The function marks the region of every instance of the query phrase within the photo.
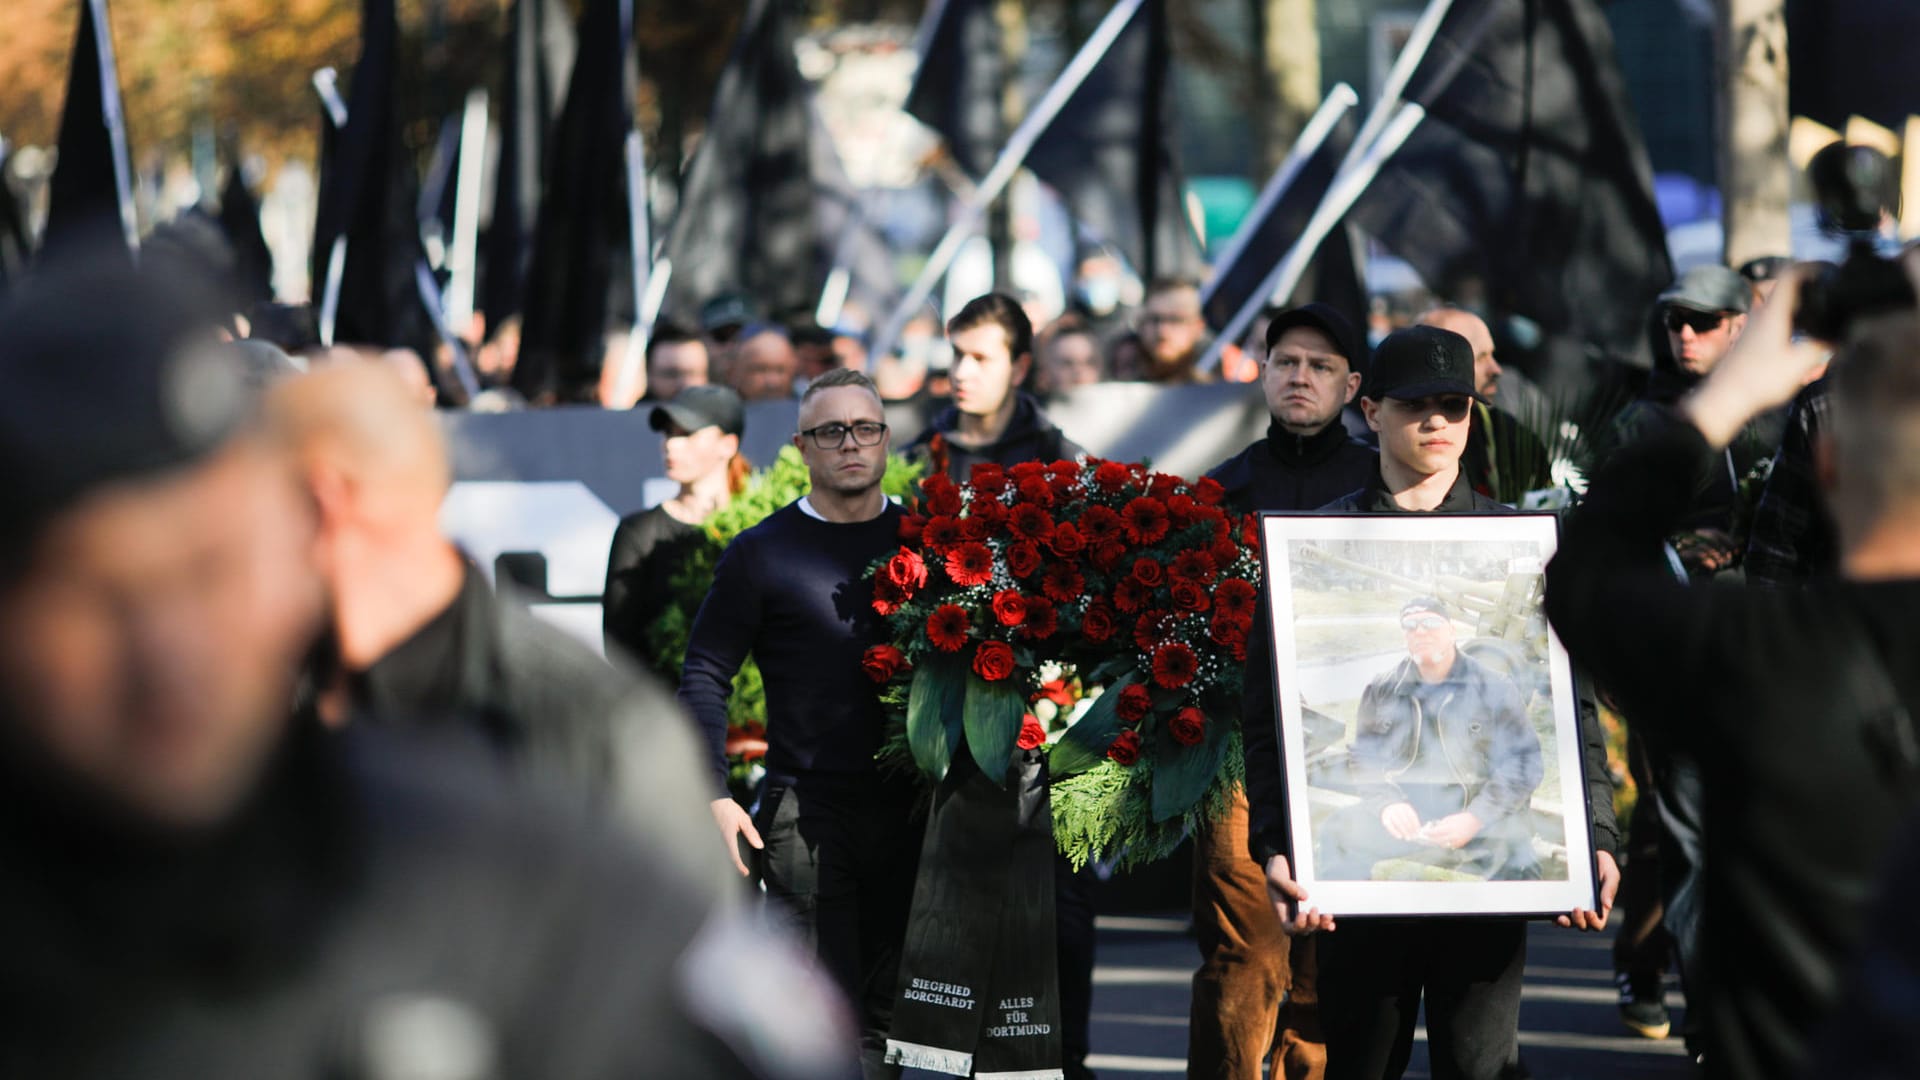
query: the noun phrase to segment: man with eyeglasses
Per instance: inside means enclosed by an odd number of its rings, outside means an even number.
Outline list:
[[[921,837],[913,781],[882,775],[874,765],[885,718],[873,685],[861,672],[862,654],[886,637],[882,620],[860,596],[867,566],[898,547],[902,512],[880,490],[890,442],[881,403],[872,383],[862,372],[839,368],[812,382],[802,398],[794,441],[808,467],[812,491],[731,541],[715,570],[713,583],[692,627],[678,696],[709,740],[713,813],[741,875],[749,873],[738,844],[760,849],[760,872],[773,907],[813,942],[824,964],[861,1011],[863,1069],[868,1077],[898,1075],[882,1061]],[[767,784],[753,819],[728,796],[724,743],[733,677],[750,653],[761,669],[768,711]]]
[[[1276,914],[1289,934],[1328,932],[1318,940],[1318,988],[1329,1078],[1384,1078],[1401,1076],[1407,1064],[1423,997],[1434,1075],[1494,1079],[1518,1069],[1518,1020],[1528,927],[1519,919],[1366,919],[1336,929],[1334,918],[1308,906],[1309,896],[1291,876],[1285,788],[1274,725],[1253,720],[1274,715],[1271,638],[1263,628],[1249,643],[1243,735],[1250,810],[1250,849],[1266,854],[1267,890]],[[1337,513],[1484,512],[1507,508],[1473,491],[1461,468],[1476,391],[1473,348],[1461,334],[1431,326],[1414,326],[1392,333],[1377,347],[1362,404],[1367,422],[1380,436],[1379,468],[1364,487],[1323,508]],[[1559,918],[1560,925],[1585,930],[1604,928],[1618,881],[1611,786],[1597,721],[1582,709],[1582,734],[1600,890],[1599,911],[1577,910]],[[1470,800],[1462,810],[1431,819],[1416,805],[1412,831],[1437,844],[1470,842],[1495,814]],[[1390,803],[1379,808],[1384,828],[1408,831],[1406,812]],[[1420,642],[1409,640],[1411,660],[1420,667]],[[1410,638],[1430,632],[1417,623]],[[1435,672],[1438,653],[1426,658]]]

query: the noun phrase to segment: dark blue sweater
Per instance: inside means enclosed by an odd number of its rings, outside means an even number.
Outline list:
[[[709,741],[717,793],[726,794],[725,740],[731,679],[751,652],[765,681],[769,749],[765,767],[775,776],[796,777],[804,773],[872,773],[884,720],[874,684],[861,671],[864,649],[885,639],[885,626],[871,606],[871,587],[863,578],[871,562],[897,549],[901,509],[890,503],[880,516],[864,523],[836,524],[809,517],[795,502],[733,539],[717,565],[714,580],[692,628],[678,696]]]

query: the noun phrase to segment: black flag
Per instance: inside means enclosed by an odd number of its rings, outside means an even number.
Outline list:
[[[844,313],[839,321],[843,326],[855,321],[865,328],[885,318],[899,302],[901,291],[892,250],[878,224],[869,216],[867,203],[849,179],[839,155],[816,112],[810,150],[815,188],[815,214],[823,240],[822,253],[835,256],[832,265],[847,273],[846,303],[863,314],[863,319],[849,320]]]
[[[1197,276],[1202,268],[1201,253],[1186,213],[1175,139],[1170,55],[1164,0],[1143,0],[1106,53],[1038,139],[1024,162],[1029,169],[1063,196],[1074,216],[1088,229],[1120,252],[1140,277]]]
[[[990,0],[933,0],[918,38],[919,61],[914,80],[904,105],[905,111],[941,134],[952,157],[976,182],[989,172],[1003,140],[1000,97],[1002,62],[1000,33]]]
[[[1203,289],[1203,313],[1211,330],[1216,334],[1224,330],[1242,307],[1252,299],[1267,277],[1284,258],[1327,193],[1339,165],[1357,133],[1350,112],[1334,124],[1323,141],[1300,163],[1288,187],[1269,206],[1255,208],[1255,215],[1243,222],[1230,248]],[[1345,238],[1339,229],[1322,246],[1323,252]],[[1303,282],[1313,282],[1318,275],[1303,275]],[[1351,251],[1343,261],[1351,268]],[[1343,309],[1342,313],[1354,317],[1355,313]]]
[[[758,309],[784,319],[813,312],[823,284],[820,267],[832,260],[814,221],[814,187],[810,172],[810,88],[797,66],[791,0],[753,0],[735,48],[720,76],[708,125],[689,167],[664,251],[673,264],[668,307],[679,320],[693,322],[702,302],[724,292],[737,291],[750,296]]]
[[[273,268],[271,252],[264,238],[260,218],[260,206],[245,181],[238,164],[230,168],[227,182],[222,192],[218,216],[220,225],[234,253],[234,281],[241,299],[250,304],[270,302],[273,298]]]
[[[1384,167],[1353,210],[1354,221],[1413,265],[1432,290],[1465,303],[1482,296],[1489,311],[1522,316],[1539,325],[1552,348],[1535,377],[1546,383],[1582,383],[1595,361],[1643,362],[1648,307],[1673,277],[1643,141],[1616,65],[1610,27],[1594,0],[1473,0],[1454,4],[1409,85],[1408,99],[1424,105],[1428,117]]]
[[[614,315],[612,294],[631,269],[625,147],[632,125],[630,109],[638,79],[629,23],[623,16],[623,0],[590,0],[579,27],[579,50],[572,70],[566,101],[550,147],[530,267],[525,285],[523,333],[511,385],[530,400],[556,395],[565,400],[577,399],[597,384],[606,332]]]
[[[49,184],[47,216],[40,251],[51,256],[69,248],[85,249],[97,257],[103,235],[119,234],[129,254],[135,247],[130,167],[119,87],[105,0],[82,0],[59,133],[57,162]]]
[[[538,217],[550,130],[563,100],[562,91],[571,73],[575,49],[573,26],[559,0],[516,0],[511,12],[506,71],[500,117],[500,146],[495,183],[495,199],[483,249],[482,305],[490,337],[505,321],[521,313],[528,267],[532,255],[534,224]]]
[[[345,253],[332,338],[337,343],[414,348],[424,359],[434,356],[440,340],[420,291],[416,270],[426,262],[415,213],[417,181],[401,142],[394,90],[397,28],[394,0],[363,0],[361,55],[353,71],[346,126],[323,137],[323,167],[313,251],[313,291],[324,298],[335,240],[345,239]]]

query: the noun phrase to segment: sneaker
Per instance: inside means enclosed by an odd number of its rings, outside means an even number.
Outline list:
[[[1671,1030],[1671,1019],[1661,990],[1657,987],[1650,993],[1637,992],[1629,973],[1616,973],[1616,983],[1619,989],[1619,1011],[1622,1022],[1627,1028],[1643,1038],[1659,1040],[1667,1038]]]

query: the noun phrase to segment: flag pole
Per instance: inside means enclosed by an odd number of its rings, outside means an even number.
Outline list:
[[[1204,308],[1247,250],[1259,226],[1290,188],[1308,160],[1317,153],[1340,119],[1359,102],[1356,92],[1347,83],[1339,83],[1331,90],[1301,132],[1285,158],[1269,180],[1239,228],[1217,260],[1210,278],[1201,290],[1201,303]]]
[[[910,289],[887,320],[874,342],[873,357],[886,357],[891,353],[908,321],[931,294],[933,288],[974,233],[986,208],[1008,185],[1039,138],[1108,51],[1146,0],[1119,0],[1015,132],[978,188],[961,204],[960,211]]]
[[[659,303],[649,304],[651,268],[650,209],[646,186],[646,160],[642,134],[630,124],[623,145],[625,191],[629,220],[628,240],[634,317],[625,347],[618,358],[614,384],[614,398],[621,399],[643,380],[645,349],[651,336]],[[623,80],[627,57],[632,46],[633,1],[620,0],[619,15],[623,45],[622,60]]]
[[[321,345],[332,348],[347,245],[346,232],[344,228],[332,241],[316,319],[317,336]],[[336,132],[343,132],[348,122],[347,106],[338,91],[336,70],[329,66],[317,70],[312,77],[312,83]]]
[[[131,172],[125,127],[125,120],[117,74],[117,64],[104,0],[88,0],[91,10],[96,52],[99,59],[102,110],[108,132],[113,161],[117,208],[127,246],[137,259],[139,247],[138,228],[131,186]]]
[[[1323,200],[1285,256],[1266,277],[1213,342],[1199,364],[1199,370],[1212,370],[1227,345],[1239,341],[1262,307],[1292,293],[1320,245],[1358,199],[1388,158],[1392,156],[1425,118],[1425,110],[1417,104],[1403,104],[1366,154],[1338,174]]]
[[[1395,60],[1381,88],[1380,97],[1356,136],[1348,162],[1357,161],[1397,117],[1397,111],[1414,73],[1424,59],[1438,33],[1441,24],[1452,7],[1453,0],[1431,0],[1410,31],[1409,36]]]
[[[457,332],[468,325],[474,310],[475,282],[480,191],[484,169],[488,127],[487,113],[488,97],[486,89],[474,89],[466,98],[457,174],[452,244],[448,260],[449,280],[446,292],[446,320]]]

